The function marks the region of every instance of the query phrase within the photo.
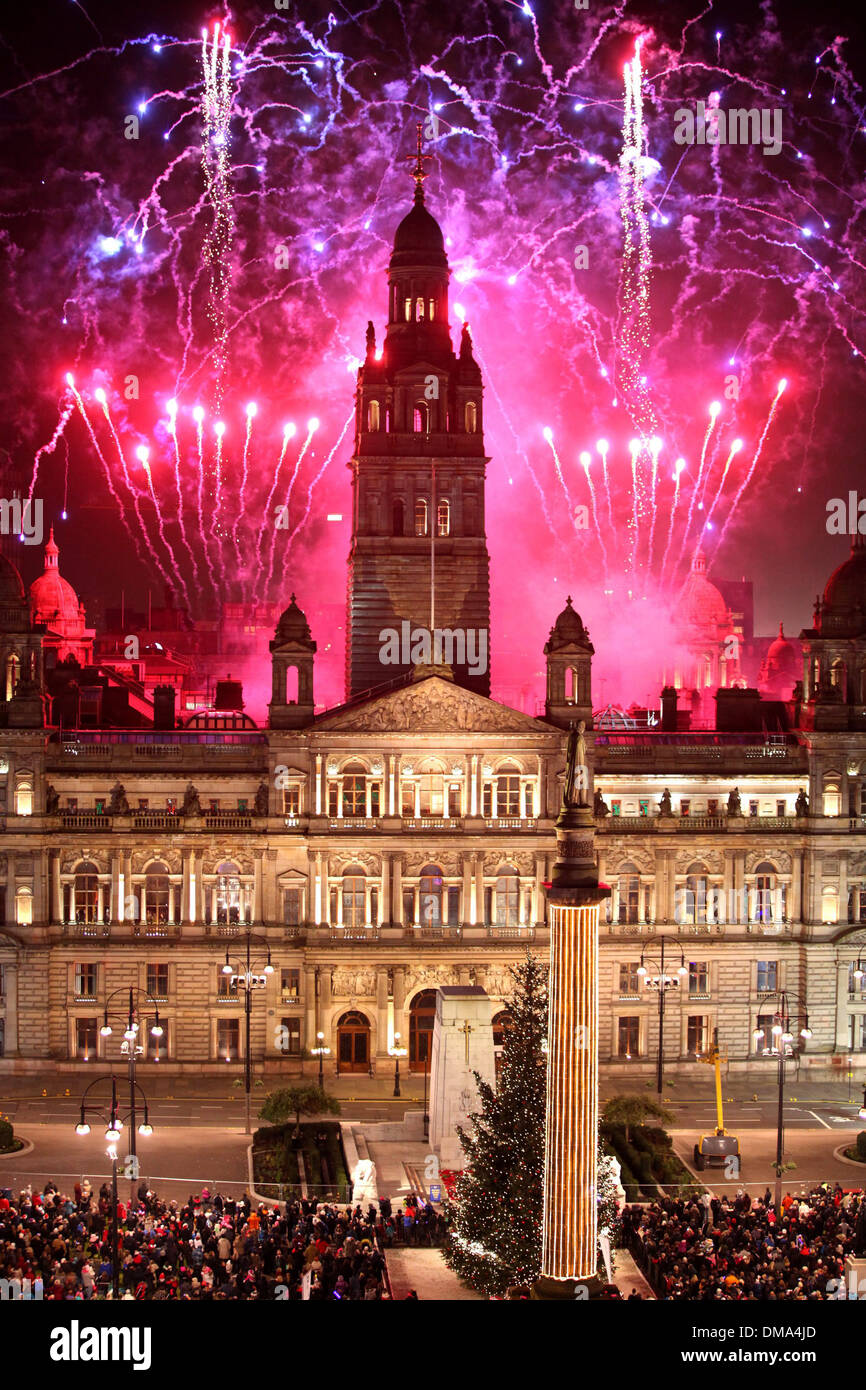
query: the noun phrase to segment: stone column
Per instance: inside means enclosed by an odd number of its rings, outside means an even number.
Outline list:
[[[476,907],[475,920],[475,925],[484,925],[485,917],[484,906],[484,853],[476,853],[475,858],[475,903]]]
[[[400,1033],[402,1038],[408,1037],[405,1025],[405,968],[397,965],[393,971],[394,1031]]]
[[[204,856],[202,851],[198,851],[195,856],[196,878],[196,916],[199,923],[204,923],[206,919],[205,878],[203,866]]]
[[[789,914],[790,919],[794,924],[802,921],[802,885],[803,863],[803,851],[798,849],[793,851],[792,858],[791,902]]]
[[[389,852],[382,853],[380,921],[382,925],[388,926],[392,920],[391,889],[391,856]]]
[[[182,925],[189,925],[194,919],[190,912],[190,888],[192,861],[191,850],[184,848],[182,852],[182,880],[180,921]]]
[[[389,755],[388,764],[389,769],[388,774],[388,815],[393,817],[397,814],[396,807],[395,780],[395,766],[396,760],[394,755]]]
[[[393,921],[396,926],[404,926],[402,876],[402,855],[398,852],[393,855],[392,865],[393,875]]]
[[[322,922],[327,925],[332,925],[330,913],[330,893],[329,870],[328,855],[324,851],[321,856],[321,883],[322,905]]]
[[[848,919],[848,850],[840,849],[839,854],[838,908],[838,923],[847,925]]]
[[[533,888],[533,898],[532,905],[533,923],[538,924],[543,923],[543,884],[545,880],[545,854],[535,853],[535,880]]]
[[[59,850],[50,850],[51,891],[50,908],[50,922],[54,925],[60,924],[62,920],[62,907],[61,858]]]
[[[463,882],[461,919],[463,923],[468,925],[473,922],[472,899],[472,872],[473,864],[471,855],[467,853],[463,857]]]
[[[470,798],[469,813],[470,817],[474,817],[480,814],[478,794],[478,755],[474,753],[471,757],[470,786]]]
[[[304,965],[304,1007],[306,1040],[305,1046],[308,1051],[316,1046],[317,1021],[316,1010],[315,967],[311,965]]]
[[[461,964],[458,967],[458,984],[465,987],[471,985],[470,974],[470,966]]]
[[[6,987],[5,1004],[5,1056],[18,1056],[18,964],[17,960],[5,964]]]
[[[377,987],[376,991],[377,1013],[377,1053],[381,1056],[387,1056],[388,1048],[388,1000],[389,990],[388,971],[386,967],[378,967],[376,974]]]
[[[254,853],[254,872],[252,918],[253,924],[261,924],[264,920],[263,889],[263,850],[257,849]]]
[[[281,920],[283,915],[280,903],[279,910],[277,901],[276,868],[277,850],[268,849],[264,852],[263,863],[263,904],[262,908],[264,921],[277,922]]]
[[[17,923],[16,898],[17,885],[16,880],[16,857],[14,851],[8,851],[7,856],[6,914],[5,919],[7,923],[13,924]]]
[[[836,967],[836,991],[835,1052],[849,1051],[851,1042],[851,1032],[848,1000],[849,961],[838,960]]]

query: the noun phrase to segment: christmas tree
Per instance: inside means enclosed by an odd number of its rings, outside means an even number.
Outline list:
[[[501,1294],[511,1285],[529,1285],[538,1276],[541,1258],[546,1078],[547,996],[546,971],[535,957],[530,956],[511,970],[515,989],[508,1005],[512,1025],[505,1031],[496,1090],[475,1073],[481,1111],[468,1117],[472,1132],[458,1129],[467,1167],[457,1181],[449,1211],[450,1225],[443,1256],[450,1267],[473,1288],[488,1294]]]
[[[453,1200],[448,1204],[449,1228],[443,1253],[447,1264],[474,1289],[489,1295],[503,1294],[511,1286],[531,1286],[541,1269],[546,1082],[547,971],[536,958],[528,954],[524,962],[511,969],[515,992],[507,1002],[512,1025],[505,1031],[496,1090],[475,1073],[481,1111],[470,1116],[471,1133],[458,1129],[466,1165],[455,1186]],[[598,1225],[613,1240],[618,1215],[616,1174],[600,1146],[598,1172]]]

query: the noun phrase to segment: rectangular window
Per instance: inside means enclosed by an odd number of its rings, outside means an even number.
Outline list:
[[[638,961],[619,964],[619,997],[638,997],[639,991]]]
[[[300,968],[281,968],[281,994],[283,999],[298,999],[300,996]]]
[[[532,783],[523,783],[523,818],[530,819],[534,816],[534,791]]]
[[[707,811],[708,816],[714,817],[718,815],[718,800],[715,798],[708,798]]]
[[[295,784],[283,789],[283,814],[288,817],[295,818],[300,815],[300,797],[301,791],[300,784]]]
[[[90,999],[96,997],[97,969],[96,964],[77,964],[75,971],[75,993],[78,998]]]
[[[484,912],[483,925],[489,925],[493,923],[493,891],[492,887],[484,887]]]
[[[217,1053],[219,1060],[232,1061],[238,1061],[240,1053],[240,1020],[236,1019],[221,1018],[217,1020]]]
[[[176,813],[177,809],[177,800],[173,797],[168,797],[165,801],[165,809],[172,814]]]
[[[775,1020],[773,1015],[767,1014],[757,1016],[756,1031],[760,1035],[753,1039],[753,1049],[758,1053],[771,1048],[774,1043],[772,1032]]]
[[[634,1057],[639,1055],[639,1027],[640,1021],[637,1016],[621,1016],[617,1023],[617,1055],[621,1057]]]
[[[0,999],[5,999],[6,989],[6,966],[0,963]]]
[[[784,817],[786,813],[786,804],[784,800],[777,800],[776,805],[776,813],[777,817]]]
[[[300,925],[301,917],[301,890],[297,888],[289,888],[284,890],[283,897],[283,920],[285,925],[296,926]]]
[[[750,800],[749,805],[749,813],[750,817],[757,817],[759,810],[759,804],[757,800]]]
[[[646,818],[649,814],[649,798],[639,798],[638,807],[639,805],[639,815]]]
[[[621,800],[612,800],[611,805],[611,811],[613,816],[621,816]]]
[[[381,816],[381,800],[382,784],[379,782],[372,782],[370,788],[370,810],[372,818]]]
[[[342,800],[344,817],[366,817],[366,776],[348,776],[343,779],[343,793]]]
[[[68,797],[67,799],[66,806],[67,810],[73,812],[78,809],[78,797]]]
[[[338,814],[338,784],[335,782],[328,782],[328,814],[330,818],[337,818]]]
[[[488,818],[492,817],[493,809],[492,783],[484,783],[482,790],[482,816]]]
[[[229,998],[234,999],[238,997],[238,981],[236,976],[223,973],[222,967],[219,967],[218,981],[217,986],[217,994],[218,998],[225,999]]]
[[[156,963],[146,965],[146,995],[151,999],[164,1000],[168,998],[169,988],[169,964]]]
[[[775,991],[778,987],[778,961],[757,961],[757,992],[764,993]]]
[[[706,1016],[687,1016],[687,1052],[692,1055],[704,1053],[707,1049],[708,1023]]]
[[[461,789],[459,783],[453,783],[449,785],[448,796],[448,815],[452,818],[459,818],[461,813]]]
[[[371,884],[369,895],[370,908],[369,909],[369,923],[374,926],[378,925],[378,886]]]
[[[97,1038],[98,1034],[97,1019],[88,1017],[76,1019],[76,1055],[79,1060],[89,1061],[95,1059],[97,1055]]]
[[[688,817],[690,813],[690,800],[682,798],[680,802],[680,813],[682,817]]]
[[[145,811],[149,809],[149,798],[138,798],[138,810]]]
[[[338,925],[338,898],[337,893],[338,891],[336,887],[331,887],[329,895],[330,909],[330,921],[331,925]]]
[[[707,962],[689,962],[689,995],[703,997],[709,995],[709,967]]]
[[[301,1019],[297,1017],[286,1017],[281,1019],[281,1049],[287,1056],[301,1056]]]
[[[411,926],[415,924],[415,898],[414,889],[403,889],[403,911],[404,923]]]
[[[143,1055],[149,1059],[158,1060],[167,1058],[169,1054],[169,1021],[160,1016],[159,1023],[162,1033],[158,1036],[154,1036],[151,1030],[157,1025],[156,1014],[145,1018],[143,1022],[143,1036],[141,1036],[141,1044],[144,1050]]]
[[[401,788],[401,813],[403,817],[413,818],[415,813],[415,786],[412,782],[403,781]]]
[[[519,791],[520,787],[519,776],[500,776],[497,780],[497,817],[515,817],[519,815]]]
[[[639,920],[639,905],[640,881],[638,876],[626,876],[619,879],[619,922],[623,924],[636,924]]]
[[[238,798],[237,807],[238,812],[245,813],[248,811],[248,798]]]
[[[219,799],[214,798],[210,798],[208,802],[208,808],[211,812],[215,812],[219,811]]]

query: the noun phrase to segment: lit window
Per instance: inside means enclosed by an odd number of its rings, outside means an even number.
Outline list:
[[[447,537],[450,533],[450,503],[446,500],[441,500],[438,505],[437,510],[437,535],[441,537]]]
[[[415,505],[415,536],[426,536],[428,523],[427,518],[428,509],[426,500],[422,498],[417,498]]]

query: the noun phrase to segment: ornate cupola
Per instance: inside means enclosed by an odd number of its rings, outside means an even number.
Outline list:
[[[591,665],[594,651],[588,632],[572,604],[571,595],[552,628],[544,650],[547,661],[547,685],[545,709],[546,721],[568,728],[582,719],[588,728],[592,727]]]
[[[351,461],[353,496],[347,634],[347,697],[351,698],[412,673],[412,661],[403,659],[418,633],[441,630],[460,633],[453,669],[455,682],[489,696],[489,664],[460,659],[462,649],[489,652],[489,563],[485,536],[484,488],[487,459],[484,453],[481,372],[474,356],[468,324],[463,326],[458,354],[452,346],[448,298],[449,268],[442,229],[425,204],[425,164],[420,127],[412,171],[415,184],[413,206],[397,227],[388,270],[388,317],[383,346],[378,348],[374,323],[368,322],[364,360],[357,374],[355,451]]]
[[[296,595],[292,593],[289,606],[280,617],[273,640],[269,644],[272,660],[272,697],[269,707],[269,726],[276,729],[299,728],[311,723],[314,715],[313,668],[317,644],[313,641],[310,628],[305,615],[296,603]]]

